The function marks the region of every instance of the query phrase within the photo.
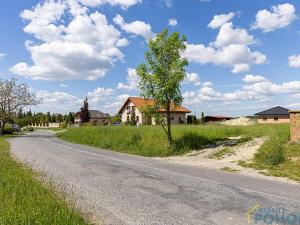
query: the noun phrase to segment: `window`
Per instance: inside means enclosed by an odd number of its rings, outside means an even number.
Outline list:
[[[274,117],[274,121],[278,121],[279,118],[278,117]]]
[[[139,122],[139,116],[136,116],[136,122]]]
[[[130,110],[130,106],[127,106],[127,110]]]
[[[172,122],[174,119],[174,117],[171,117]]]
[[[181,117],[179,117],[178,120],[179,124],[182,124],[183,122]]]
[[[135,111],[135,106],[132,106],[132,111]]]
[[[263,117],[263,121],[267,121],[267,118],[265,117]]]

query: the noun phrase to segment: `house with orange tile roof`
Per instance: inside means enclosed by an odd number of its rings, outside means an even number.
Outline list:
[[[143,113],[143,109],[145,109],[145,107],[153,106],[155,103],[155,101],[151,99],[147,99],[139,97],[129,97],[120,109],[118,113],[121,117],[123,123],[129,122],[132,118],[134,115],[136,123],[140,125],[151,125],[149,124],[155,125],[155,119],[145,115],[145,113]],[[186,123],[186,115],[187,113],[191,113],[191,111],[181,106],[176,106],[172,103],[171,110],[171,123],[173,124],[177,124]],[[165,114],[166,110],[164,109],[159,109],[159,113]]]

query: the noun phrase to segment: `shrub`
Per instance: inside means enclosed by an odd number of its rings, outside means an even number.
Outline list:
[[[23,128],[22,127],[22,131],[28,132],[32,132],[35,130],[31,127],[29,126],[27,126]]]
[[[130,138],[130,144],[134,144],[135,145],[139,143],[142,138],[143,137],[139,134],[133,134]]]
[[[14,130],[11,125],[7,124],[6,126],[5,124],[4,130],[4,134],[13,134]]]
[[[64,120],[63,122],[59,123],[59,128],[67,128],[68,125],[67,124]]]
[[[200,134],[189,132],[187,132],[181,137],[175,140],[173,144],[173,148],[178,152],[179,152],[182,150],[194,150],[203,148],[206,145],[212,143],[207,137],[199,135]]]
[[[197,119],[195,115],[188,115],[187,118],[187,124],[197,124],[198,123]]]
[[[271,143],[267,143],[267,147],[263,147],[255,156],[255,160],[259,163],[268,165],[273,166],[277,165],[285,161],[285,156],[284,151],[282,145],[277,141],[272,139],[268,141]]]

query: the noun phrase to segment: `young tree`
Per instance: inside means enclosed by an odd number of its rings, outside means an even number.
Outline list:
[[[203,111],[201,114],[201,122],[202,124],[205,123],[205,116]]]
[[[70,112],[67,117],[67,120],[68,124],[74,124],[75,121],[74,114]]]
[[[179,32],[175,32],[169,35],[167,28],[157,35],[155,39],[149,41],[148,45],[149,49],[145,54],[146,63],[141,64],[137,68],[137,73],[140,78],[139,86],[144,97],[155,99],[155,106],[156,110],[163,108],[167,113],[162,114],[165,118],[167,125],[167,129],[162,125],[167,135],[169,144],[172,145],[171,120],[171,108],[180,106],[183,100],[180,88],[181,87],[181,83],[184,79],[186,75],[185,68],[188,64],[187,60],[182,57],[182,53],[186,48],[185,44],[186,40],[184,36],[180,38]]]
[[[34,105],[38,103],[36,99],[34,94],[30,91],[28,86],[27,85],[22,83],[18,84],[16,79],[12,78],[14,79],[8,80],[0,80],[0,135],[4,135],[4,127],[6,123],[12,121],[17,112],[24,108],[25,106]]]
[[[87,96],[84,101],[83,107],[80,110],[80,115],[81,121],[82,123],[89,122],[90,118],[89,107]]]

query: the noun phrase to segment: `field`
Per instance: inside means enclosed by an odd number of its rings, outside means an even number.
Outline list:
[[[58,137],[71,142],[132,154],[150,157],[164,157],[183,154],[196,149],[200,150],[209,144],[213,144],[225,140],[229,137],[238,136],[242,136],[244,141],[257,137],[268,137],[268,139],[261,147],[258,151],[253,162],[239,162],[240,165],[266,171],[269,175],[289,177],[289,178],[300,181],[300,145],[292,144],[288,143],[290,135],[289,124],[284,124],[280,125],[254,125],[242,127],[243,126],[234,127],[219,125],[180,125],[172,127],[174,142],[173,146],[169,148],[165,134],[160,126],[147,126],[133,127],[129,126],[111,127],[85,127],[69,129],[67,132],[59,133]]]
[[[9,153],[9,145],[2,136],[0,139],[0,200],[0,224],[17,224],[21,225],[34,224],[54,224],[77,225],[85,225],[87,224],[77,211],[69,203],[63,193],[56,195],[51,187],[46,187],[43,183],[39,181],[38,174],[36,174],[29,168],[18,163],[12,159]]]
[[[174,145],[169,148],[167,141],[166,136],[161,127],[157,126],[146,126],[134,127],[130,126],[110,127],[85,127],[69,129],[68,131],[58,134],[59,137],[65,140],[97,147],[107,149],[138,155],[151,157],[158,156],[164,157],[166,156],[182,154],[194,149],[200,149],[209,144],[213,144],[219,141],[225,140],[229,137],[238,136],[242,136],[247,139],[255,137],[268,136],[278,139],[278,142],[286,142],[289,137],[289,125],[280,125],[276,126],[272,125],[256,125],[245,127],[233,127],[218,125],[177,125],[172,128],[173,133]]]

